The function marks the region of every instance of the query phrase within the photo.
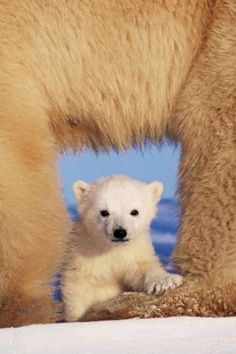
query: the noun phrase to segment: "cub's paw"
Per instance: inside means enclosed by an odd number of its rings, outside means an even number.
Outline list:
[[[171,289],[173,289],[179,286],[183,283],[183,277],[177,274],[168,274],[161,277],[158,277],[147,282],[145,286],[145,289],[148,294],[159,295],[163,294],[166,290]]]

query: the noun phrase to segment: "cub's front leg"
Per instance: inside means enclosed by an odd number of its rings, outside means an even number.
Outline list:
[[[168,273],[164,270],[159,262],[157,262],[156,265],[148,270],[145,276],[144,287],[144,291],[148,293],[149,294],[159,295],[163,294],[166,290],[171,289],[173,289],[179,286],[183,283],[183,278],[181,275]]]
[[[95,281],[91,281],[91,279],[84,279],[80,278],[77,282],[70,282],[67,278],[64,283],[62,288],[65,307],[65,320],[68,322],[79,321],[90,307],[104,301],[110,300],[111,298],[115,297],[121,293],[120,287],[113,284],[101,284]]]

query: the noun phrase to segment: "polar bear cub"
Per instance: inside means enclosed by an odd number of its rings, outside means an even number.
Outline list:
[[[75,321],[81,318],[90,306],[109,299],[118,295],[124,291],[138,291],[159,295],[168,289],[179,286],[183,281],[180,275],[166,273],[153,249],[149,230],[150,224],[156,213],[156,206],[162,193],[163,187],[160,182],[145,184],[124,176],[112,176],[98,181],[90,185],[82,181],[74,183],[73,189],[79,204],[80,219],[76,224],[69,240],[62,278],[62,291],[65,304],[65,320],[70,321]]]

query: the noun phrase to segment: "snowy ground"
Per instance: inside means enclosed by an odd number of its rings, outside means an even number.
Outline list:
[[[236,354],[236,341],[235,330],[236,320],[233,318],[215,319],[191,318],[184,317],[178,318],[135,320],[128,320],[94,323],[83,323],[48,325],[36,325],[15,329],[5,329],[0,331],[0,354],[6,354],[98,354],[163,354],[167,353],[180,354]]]
[[[137,319],[122,321],[115,321],[92,323],[59,324],[51,325],[35,325],[14,329],[0,329],[0,354],[97,354],[164,354],[168,353],[179,354],[198,354],[202,353],[211,354],[236,354],[236,318],[192,318],[188,317],[174,318],[142,320]],[[171,269],[169,258],[174,246],[178,222],[178,214],[176,202],[169,200],[163,200],[160,205],[160,211],[152,226],[153,244],[163,263],[167,269]],[[73,206],[69,208],[72,218],[76,218],[76,211]]]

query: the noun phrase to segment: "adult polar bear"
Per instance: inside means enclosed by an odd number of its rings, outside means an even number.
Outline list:
[[[123,318],[131,316],[159,316],[183,314],[212,315],[231,315],[236,313],[236,219],[235,215],[236,199],[235,108],[236,4],[234,0],[182,0],[77,0],[0,0],[0,8],[0,133],[0,216],[0,326],[6,326],[55,321],[57,307],[51,299],[51,289],[48,284],[61,258],[64,239],[71,226],[60,194],[55,159],[58,150],[92,148],[96,150],[125,149],[134,144],[139,145],[148,140],[156,143],[165,137],[179,142],[182,148],[180,170],[181,221],[179,238],[174,257],[175,264],[186,278],[184,287],[158,298],[150,298],[140,294],[120,298],[95,309],[87,315],[87,319],[112,318]]]

